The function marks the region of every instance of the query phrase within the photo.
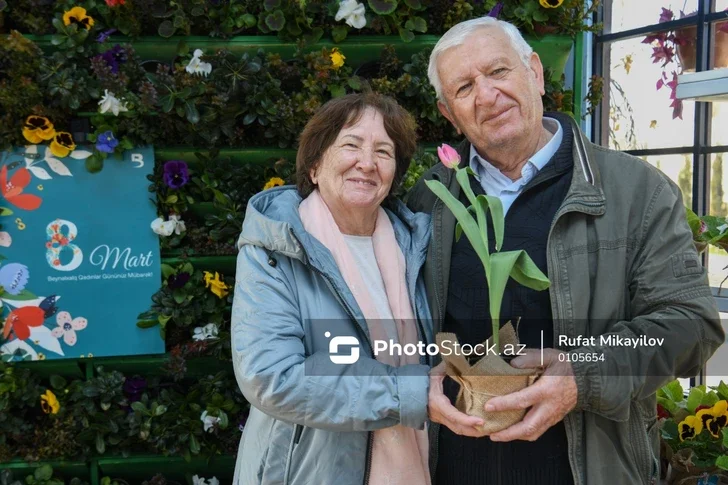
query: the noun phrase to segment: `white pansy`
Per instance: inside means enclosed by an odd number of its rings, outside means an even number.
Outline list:
[[[179,235],[187,230],[184,222],[179,215],[171,214],[169,220],[165,221],[164,218],[160,217],[151,222],[152,231],[159,235],[166,237],[170,236],[174,233]]]
[[[210,323],[202,327],[196,327],[194,330],[193,340],[199,341],[203,341],[211,339],[217,338],[219,332],[218,327],[215,323]]]
[[[190,61],[186,67],[186,71],[191,74],[200,74],[206,76],[210,74],[212,67],[213,66],[209,63],[201,61],[200,58],[203,54],[203,51],[200,49],[196,49],[193,54],[193,57]]]
[[[208,415],[206,410],[201,413],[200,419],[203,423],[203,427],[205,432],[211,432],[216,424],[221,420],[217,417]]]
[[[174,221],[166,221],[161,217],[159,217],[153,221],[152,220],[151,227],[153,232],[161,236],[169,237],[174,232],[175,226]]]
[[[346,20],[346,24],[357,29],[361,29],[366,25],[365,8],[363,4],[358,2],[355,0],[342,0],[340,3],[339,9],[335,17],[336,21]]]
[[[170,222],[174,222],[174,230],[175,234],[180,235],[181,233],[186,231],[186,227],[184,222],[180,217],[179,215],[173,214],[174,215],[170,215]]]
[[[121,101],[106,89],[104,96],[98,103],[100,105],[99,112],[103,114],[110,111],[116,116],[118,116],[120,112],[124,112],[128,111],[126,104]]]

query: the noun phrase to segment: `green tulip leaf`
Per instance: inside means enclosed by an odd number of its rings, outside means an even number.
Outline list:
[[[529,288],[539,291],[545,290],[550,286],[550,282],[548,278],[536,265],[524,250],[518,250],[519,257],[509,275],[520,284]]]

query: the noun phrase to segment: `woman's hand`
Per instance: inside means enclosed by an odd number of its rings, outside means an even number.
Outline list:
[[[481,418],[470,416],[461,412],[452,405],[448,397],[444,394],[443,387],[443,381],[446,375],[445,368],[445,362],[441,362],[439,365],[431,369],[430,374],[430,382],[428,400],[428,407],[429,419],[433,422],[447,426],[453,432],[459,435],[474,437],[482,436],[482,432],[475,427],[485,424]]]

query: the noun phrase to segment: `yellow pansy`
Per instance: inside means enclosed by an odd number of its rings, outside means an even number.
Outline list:
[[[684,441],[688,439],[692,439],[699,435],[703,428],[703,424],[700,418],[696,416],[688,416],[683,421],[679,423],[678,427],[680,442]]]
[[[206,287],[211,289],[209,290],[219,298],[223,298],[228,295],[229,291],[229,286],[220,280],[220,276],[218,272],[214,272],[214,278],[212,273],[205,271],[204,276]]]
[[[57,414],[60,409],[60,404],[57,399],[55,395],[52,391],[48,390],[40,397],[41,402],[41,406],[43,410],[46,414]]]
[[[728,423],[728,403],[725,399],[715,404],[712,408],[700,410],[696,416],[700,418],[702,424],[709,432],[713,437],[718,438],[722,436],[721,431]]]
[[[76,147],[71,134],[67,132],[57,132],[53,140],[50,145],[50,149],[53,155],[60,158],[68,156]]]
[[[266,190],[276,186],[281,186],[285,184],[284,180],[278,177],[273,177],[267,181],[262,190]]]
[[[69,10],[64,12],[63,19],[64,25],[68,26],[74,23],[78,24],[89,31],[94,24],[94,19],[91,17],[86,15],[86,11],[84,8],[76,6]]]
[[[560,6],[563,2],[563,0],[539,0],[540,5],[545,8],[556,8]]]
[[[23,127],[23,135],[25,139],[31,143],[36,144],[46,140],[52,139],[55,135],[55,130],[53,124],[46,117],[36,116],[28,116]]]
[[[334,69],[338,69],[344,66],[344,62],[346,58],[339,50],[338,48],[334,48],[330,55],[331,62]]]

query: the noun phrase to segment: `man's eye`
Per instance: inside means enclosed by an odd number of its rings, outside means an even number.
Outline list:
[[[492,71],[492,75],[499,75],[504,73],[508,70],[505,68],[499,68]]]
[[[460,87],[457,91],[457,93],[458,95],[463,94],[470,88],[471,84],[469,83]]]

